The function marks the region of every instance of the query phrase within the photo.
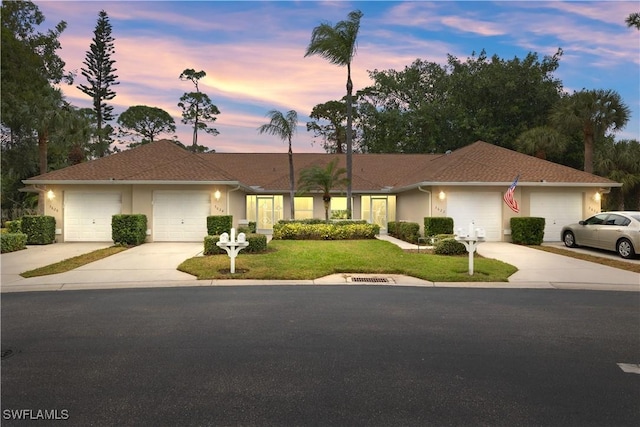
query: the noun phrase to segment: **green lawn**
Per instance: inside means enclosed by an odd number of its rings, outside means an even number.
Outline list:
[[[114,246],[97,250],[71,258],[56,263],[32,270],[21,273],[20,275],[25,278],[35,277],[60,273],[67,272],[92,262],[105,258],[109,256],[126,250],[128,248],[121,246]]]
[[[478,281],[505,282],[507,278],[518,270],[514,267],[496,260],[485,259],[477,256],[474,260],[474,276],[468,276],[468,255],[460,256],[445,256],[406,252],[392,243],[376,240],[306,241],[274,240],[269,243],[269,252],[261,254],[246,254],[240,253],[236,259],[236,273],[232,275],[228,273],[230,259],[226,254],[191,258],[182,263],[177,269],[203,279],[275,279],[310,280],[337,273],[374,273],[407,275],[434,282]]]

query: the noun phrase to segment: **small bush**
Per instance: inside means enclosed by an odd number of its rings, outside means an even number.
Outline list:
[[[2,253],[18,251],[26,248],[27,239],[27,235],[23,233],[0,233],[0,252]]]
[[[146,239],[147,221],[146,215],[140,214],[120,214],[112,216],[112,238],[115,244],[120,244],[129,246],[133,245],[136,246],[144,243]]]
[[[545,218],[535,217],[515,217],[510,220],[512,242],[515,244],[526,245],[539,245],[543,242],[545,222]]]
[[[34,215],[27,215],[22,217],[21,224],[22,232],[27,235],[27,245],[41,245],[50,244],[55,241],[55,226],[56,224],[54,216]]]
[[[453,230],[454,224],[453,218],[447,217],[424,217],[424,235],[427,237],[439,235],[444,234],[453,234]]]
[[[21,220],[17,219],[19,220],[7,221],[6,222],[7,233],[22,233]]]
[[[388,234],[399,239],[412,243],[417,243],[420,236],[419,233],[419,223],[401,221],[403,222],[389,222],[387,230],[388,230]]]
[[[344,225],[328,224],[323,223],[317,224],[308,224],[297,222],[278,223],[273,226],[273,239],[290,240],[343,240],[366,239],[373,239],[380,232],[380,228],[377,224],[357,223],[350,222]]]
[[[229,233],[232,227],[233,221],[233,216],[229,215],[219,215],[215,216],[207,216],[207,231],[208,235],[212,236],[216,235],[220,235],[226,232]]]
[[[456,241],[455,238],[448,237],[438,241],[434,247],[434,253],[440,255],[459,255],[467,253],[465,246],[460,242]]]
[[[262,234],[247,234],[246,239],[250,244],[240,252],[255,253],[265,252],[267,249],[267,236]],[[204,241],[204,249],[203,254],[208,255],[227,254],[226,250],[218,247],[216,243],[220,240],[219,234],[214,236],[205,236]]]

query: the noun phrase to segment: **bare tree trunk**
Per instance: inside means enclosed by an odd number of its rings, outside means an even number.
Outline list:
[[[290,186],[290,219],[295,219],[295,208],[294,204],[295,194],[295,181],[294,172],[293,155],[292,148],[291,139],[289,139],[289,149],[288,153],[289,161]]]
[[[44,174],[47,173],[48,165],[47,159],[48,151],[48,133],[46,130],[38,133],[38,142],[39,160],[39,164],[40,174]],[[44,215],[45,199],[44,192],[40,191],[38,194],[38,215]]]
[[[353,84],[351,78],[350,62],[347,64],[348,76],[346,88],[347,88],[347,114],[346,137],[346,153],[347,185],[347,217],[352,219],[352,143],[352,94]]]
[[[594,140],[594,136],[593,132],[589,127],[585,127],[584,134],[584,171],[589,173],[593,173],[593,162]]]

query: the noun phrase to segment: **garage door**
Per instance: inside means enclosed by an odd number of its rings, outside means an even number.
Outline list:
[[[211,210],[210,201],[210,194],[206,192],[193,192],[155,191],[154,195],[153,208],[153,235],[154,241],[202,241],[207,234],[206,219],[210,214]]]
[[[112,241],[112,231],[111,224],[113,215],[121,213],[121,193],[96,193],[74,192],[65,192],[64,197],[64,239],[69,242],[78,241]]]
[[[532,193],[530,197],[531,209],[530,208],[531,216],[545,218],[545,226],[544,241],[561,241],[560,233],[563,226],[569,224],[577,222],[582,219],[582,202],[583,198],[582,193]]]
[[[500,192],[451,192],[447,194],[447,216],[453,218],[454,222],[454,231],[460,228],[468,230],[469,224],[473,222],[476,227],[485,229],[487,241],[502,241],[501,226],[502,200]]]

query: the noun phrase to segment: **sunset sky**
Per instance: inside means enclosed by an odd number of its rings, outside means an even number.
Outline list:
[[[640,11],[637,2],[602,1],[596,2],[464,1],[460,2],[342,1],[323,2],[307,1],[254,2],[182,1],[36,1],[46,20],[40,30],[51,28],[62,19],[69,25],[61,37],[62,48],[59,52],[70,70],[78,73],[75,84],[63,88],[68,100],[78,107],[90,107],[90,98],[74,86],[85,81],[79,72],[92,38],[100,9],[106,10],[113,28],[118,85],[113,87],[118,95],[111,102],[118,114],[134,104],[163,108],[175,118],[181,143],[191,144],[191,130],[180,122],[181,112],[177,105],[181,94],[193,90],[189,83],[177,79],[184,69],[204,70],[207,74],[200,87],[221,111],[214,126],[220,131],[218,137],[199,133],[199,143],[221,152],[286,152],[286,144],[274,136],[257,134],[256,129],[268,120],[264,115],[270,110],[297,110],[299,117],[299,131],[294,137],[294,152],[322,152],[319,143],[312,144],[312,135],[306,131],[307,117],[314,105],[345,96],[346,71],[317,56],[303,58],[313,28],[324,21],[334,24],[356,8],[363,12],[357,50],[352,66],[354,90],[369,86],[368,70],[402,69],[418,58],[444,64],[448,54],[464,59],[485,49],[489,56],[496,54],[504,59],[523,58],[530,52],[537,52],[541,57],[554,54],[559,47],[565,50],[555,77],[562,79],[566,92],[584,89],[612,89],[618,91],[632,111],[630,121],[616,139],[640,139],[640,31],[626,26],[624,20],[630,13]]]

